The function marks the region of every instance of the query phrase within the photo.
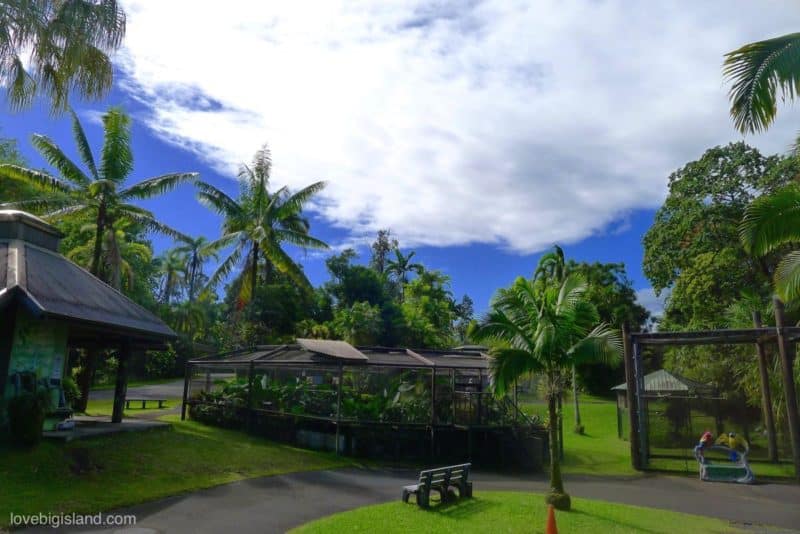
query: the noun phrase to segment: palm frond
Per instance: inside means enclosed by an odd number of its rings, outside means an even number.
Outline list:
[[[198,177],[198,173],[194,172],[188,173],[172,173],[148,179],[140,182],[124,190],[119,193],[121,199],[147,199],[170,191],[181,184],[193,181]]]
[[[240,204],[219,189],[205,182],[199,181],[194,184],[198,190],[197,197],[201,203],[217,212],[218,214],[226,216],[235,216],[241,214],[242,210]]]
[[[746,209],[739,230],[740,238],[745,249],[756,256],[763,256],[785,244],[800,242],[800,187],[793,184],[768,195],[761,196],[752,202]]]
[[[73,135],[75,139],[81,159],[88,168],[94,180],[99,178],[97,169],[93,154],[84,130],[75,111],[70,106],[69,111],[72,121],[72,127]]]
[[[11,164],[0,164],[0,178],[12,179],[26,183],[42,189],[55,191],[63,193],[69,193],[73,190],[69,185],[56,178],[45,173]]]
[[[605,324],[601,324],[597,326],[587,335],[570,348],[567,354],[572,365],[578,365],[588,362],[598,362],[609,366],[618,364],[621,360],[621,356],[623,348],[622,336],[618,329],[612,328]]]
[[[784,302],[789,302],[800,298],[800,250],[796,250],[787,254],[779,263],[775,271],[774,278],[776,291]]]
[[[329,245],[324,242],[305,233],[297,232],[292,230],[278,229],[274,234],[277,241],[282,242],[288,242],[301,247],[309,249],[321,249],[325,250],[330,248]]]
[[[231,253],[217,268],[207,282],[206,289],[213,290],[219,282],[228,277],[235,267],[240,261],[243,254],[244,248],[243,244],[240,242],[239,244]]]
[[[322,191],[326,186],[326,182],[322,181],[319,181],[304,188],[292,194],[282,202],[279,211],[279,217],[284,216],[290,213],[295,213],[300,212],[306,203],[315,195]]]
[[[130,119],[120,108],[112,108],[102,116],[104,131],[104,142],[101,152],[101,165],[100,172],[103,178],[121,184],[133,169],[133,155],[131,150]]]
[[[725,55],[723,74],[732,84],[729,93],[731,104],[730,112],[737,129],[743,133],[762,131],[770,126],[776,116],[778,91],[784,99],[794,100],[800,86],[800,33],[793,33],[770,39],[748,44]]]
[[[496,396],[503,396],[513,389],[514,385],[519,377],[529,373],[540,372],[545,369],[541,362],[531,357],[529,352],[522,350],[502,347],[490,350],[490,385],[493,391]]]
[[[35,133],[32,137],[32,143],[49,164],[57,169],[63,178],[79,186],[87,186],[91,181],[77,165],[66,156],[63,152],[51,139],[46,136]]]

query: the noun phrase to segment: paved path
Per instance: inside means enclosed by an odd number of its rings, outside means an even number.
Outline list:
[[[129,387],[127,393],[127,398],[163,399],[182,398],[184,382],[181,378],[175,381],[156,384]],[[114,398],[114,388],[89,391],[89,398],[92,400],[108,400]]]
[[[137,526],[129,532],[198,533],[212,532],[261,533],[282,532],[316,518],[369,504],[400,499],[401,486],[414,479],[416,473],[389,470],[341,469],[251,479],[124,509],[117,512],[137,515]],[[644,476],[636,478],[567,477],[565,483],[568,490],[574,496],[680,511],[726,519],[760,532],[759,524],[768,524],[788,529],[800,527],[800,486],[776,484],[747,486],[731,484],[711,484],[688,478],[655,476]],[[544,476],[521,477],[484,473],[474,473],[475,491],[494,490],[547,491],[547,481]]]

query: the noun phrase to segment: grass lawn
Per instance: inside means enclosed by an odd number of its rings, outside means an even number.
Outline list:
[[[181,376],[176,378],[166,378],[143,380],[134,380],[128,381],[128,387],[134,387],[169,383],[182,380]],[[98,384],[91,387],[91,391],[112,390],[115,388],[115,383],[102,384]]]
[[[97,416],[111,416],[113,409],[113,399],[102,399],[96,400],[90,399],[87,404],[86,415]],[[133,416],[144,413],[158,412],[157,403],[149,402],[145,410],[141,410],[141,403],[133,403],[131,409],[124,411],[124,416]],[[161,411],[167,410],[181,405],[182,399],[165,399],[164,407]]]
[[[632,475],[638,473],[631,466],[629,442],[618,439],[617,431],[616,401],[584,395],[579,397],[582,423],[585,428],[585,435],[578,435],[572,431],[574,424],[574,409],[571,400],[563,403],[564,435],[564,460],[562,467],[563,473],[607,475]],[[524,402],[521,407],[529,413],[542,417],[546,416],[546,403]]]
[[[127,433],[68,443],[44,442],[33,451],[21,451],[0,446],[0,528],[8,525],[10,511],[19,514],[68,512],[91,513],[247,478],[352,465],[353,461],[330,454],[314,452],[274,443],[239,432],[204,425],[190,421],[180,422],[178,416],[166,416],[173,428],[137,433]]]
[[[309,523],[290,532],[294,534],[373,532],[391,533],[426,532],[482,533],[487,532],[524,533],[545,531],[547,509],[542,494],[510,492],[476,492],[475,498],[440,507],[435,506],[426,512],[413,504],[395,502],[365,507],[337,514]],[[572,512],[556,512],[556,521],[560,533],[590,533],[601,532],[605,534],[638,532],[655,533],[693,532],[712,533],[742,532],[725,521],[674,512],[574,498]]]
[[[585,435],[578,435],[572,431],[574,424],[574,409],[571,399],[564,402],[563,406],[564,432],[564,460],[562,467],[563,473],[603,475],[633,475],[637,473],[631,466],[629,442],[617,438],[616,401],[587,395],[580,395],[581,420],[585,428]],[[650,460],[650,468],[654,470],[697,476],[698,472],[697,462],[691,457],[691,450],[675,449],[668,451],[676,455],[689,455],[688,459],[654,458]],[[761,477],[784,478],[793,476],[793,467],[790,463],[775,464],[751,461],[750,464],[757,478]],[[534,401],[521,401],[521,407],[527,412],[542,417],[546,415],[546,404]]]

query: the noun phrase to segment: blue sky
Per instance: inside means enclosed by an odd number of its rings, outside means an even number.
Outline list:
[[[298,188],[320,179],[330,184],[312,211],[312,233],[338,248],[356,244],[366,261],[366,246],[379,228],[388,228],[428,266],[450,274],[454,296],[472,295],[478,310],[485,309],[494,290],[531,271],[541,251],[558,242],[574,260],[623,262],[647,306],[656,307],[641,268],[641,240],[665,194],[668,174],[709,147],[742,138],[731,127],[720,66],[724,53],[746,42],[794,30],[800,23],[800,10],[793,2],[680,2],[654,5],[619,0],[438,2],[322,3],[258,3],[230,0],[221,11],[218,2],[197,0],[189,12],[179,3],[124,0],[129,22],[125,45],[113,58],[119,70],[112,93],[103,101],[75,105],[98,151],[102,137],[97,118],[109,105],[122,105],[134,118],[135,180],[174,171],[199,171],[203,179],[235,195],[235,169],[266,142],[273,149],[275,184]],[[18,114],[2,114],[2,135],[16,138],[32,165],[44,165],[28,143],[31,133],[45,133],[75,154],[68,121],[36,108]],[[147,204],[163,221],[190,234],[218,235],[220,219],[196,202],[191,188],[185,187]],[[798,114],[785,109],[769,134],[747,139],[765,152],[783,151],[795,136]],[[327,279],[322,256],[298,254],[315,285]],[[154,237],[157,251],[171,245],[166,239]]]

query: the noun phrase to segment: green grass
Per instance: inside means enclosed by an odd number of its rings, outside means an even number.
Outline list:
[[[629,442],[618,438],[617,429],[616,401],[582,394],[579,399],[582,423],[585,428],[585,435],[579,435],[573,432],[574,420],[574,409],[571,399],[564,402],[563,406],[564,436],[564,461],[562,465],[562,472],[572,474],[610,475],[620,476],[637,474],[631,464]],[[649,469],[691,476],[698,476],[698,468],[690,449],[658,449],[657,452],[678,455],[688,455],[687,459],[659,458],[651,459]],[[775,464],[760,461],[756,462],[751,461],[750,465],[757,478],[784,478],[793,476],[793,466],[787,463]],[[546,415],[546,404],[539,402],[528,400],[521,402],[521,407],[527,412],[542,417]]]
[[[90,399],[87,404],[86,415],[97,416],[111,416],[113,409],[113,399],[102,399],[96,400]],[[159,411],[155,402],[150,402],[144,410],[141,409],[141,403],[133,403],[131,409],[123,411],[125,416],[135,416],[139,414]],[[166,399],[162,411],[168,410],[180,405],[183,399]]]
[[[542,494],[510,492],[476,492],[475,497],[451,505],[435,506],[426,511],[413,504],[395,502],[365,507],[337,514],[309,523],[290,532],[294,534],[379,532],[386,533],[429,532],[482,533],[487,532],[524,533],[545,531],[547,509]],[[560,533],[590,533],[601,532],[605,534],[638,532],[653,533],[698,532],[709,533],[742,532],[725,521],[680,513],[583,499],[573,499],[572,512],[556,512],[556,521]]]
[[[247,478],[352,465],[352,461],[331,454],[314,452],[274,443],[239,432],[212,427],[189,421],[181,422],[178,416],[165,416],[173,427],[145,432],[120,434],[67,443],[45,441],[32,452],[0,447],[0,528],[6,526],[11,512],[18,514],[71,512],[92,513]]]
[[[564,460],[562,467],[563,473],[603,475],[632,475],[638,473],[631,466],[629,442],[618,439],[617,431],[616,401],[585,395],[579,397],[582,424],[586,427],[584,435],[573,433],[574,419],[574,408],[571,400],[563,403],[564,439]],[[522,404],[522,408],[529,413],[542,417],[546,416],[546,404],[528,401]]]

